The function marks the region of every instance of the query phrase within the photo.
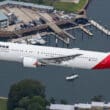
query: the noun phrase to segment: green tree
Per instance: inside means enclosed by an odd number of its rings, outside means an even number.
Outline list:
[[[41,96],[43,98],[45,98],[45,88],[43,84],[41,82],[32,80],[23,80],[19,82],[18,83],[11,86],[8,96],[8,105],[7,103],[8,110],[14,110],[14,108],[18,107],[20,103],[19,101],[22,99],[22,101],[24,104],[26,99],[27,100],[26,98],[25,100],[26,97]],[[25,98],[23,99],[21,98]]]
[[[65,100],[63,99],[61,99],[60,102],[61,104],[65,104],[65,105],[69,103]]]
[[[38,103],[34,103],[36,102],[33,103],[29,105],[27,110],[44,110],[44,108]]]
[[[50,99],[50,103],[55,104],[56,102],[56,101],[54,97],[51,97]]]
[[[31,98],[30,103],[30,104],[35,102],[41,104],[39,105],[45,106],[46,105],[45,100],[45,99],[40,96],[35,96]]]
[[[94,96],[91,100],[92,101],[100,102],[105,100],[104,99],[102,95],[96,95],[98,96]]]
[[[40,96],[35,96],[31,97],[24,97],[19,101],[19,105],[18,106],[22,108],[25,108],[25,110],[45,110],[46,106],[46,100]]]
[[[46,106],[46,102],[45,99],[41,98],[43,97],[37,96],[35,96],[31,98],[30,101],[29,105],[27,110],[45,110]]]
[[[30,101],[29,97],[24,97],[19,101],[18,105],[19,107],[26,108],[26,110],[28,106],[30,102]]]

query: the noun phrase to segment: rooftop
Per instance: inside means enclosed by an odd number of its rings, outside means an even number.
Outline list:
[[[2,1],[4,2],[0,2],[0,6],[6,5],[9,4],[15,5],[19,5],[23,6],[36,8],[43,9],[53,10],[54,8],[51,6],[40,5],[36,4],[23,2],[13,1]]]
[[[91,109],[91,104],[87,104],[79,103],[80,104],[75,104],[74,107],[85,109]]]
[[[69,105],[57,104],[51,104],[50,109],[51,110],[74,110],[74,105]]]
[[[97,108],[97,107],[101,108],[105,108],[109,109],[110,107],[110,103],[98,102],[91,102],[91,104],[85,103],[87,104],[81,103],[70,105],[56,104],[51,104],[49,108],[51,110],[74,110],[78,108],[78,109],[82,109],[85,110],[86,109],[91,110],[93,106],[94,107]]]
[[[61,2],[70,2],[78,4],[80,0],[61,0]]]

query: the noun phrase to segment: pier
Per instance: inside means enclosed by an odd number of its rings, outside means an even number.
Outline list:
[[[60,29],[56,24],[52,23],[48,23],[47,25],[59,36],[56,37],[59,37],[57,38],[61,40],[67,44],[69,43],[68,40],[68,38],[70,38],[74,40],[75,40],[75,37],[74,37],[68,33],[64,30]]]
[[[22,37],[14,39],[14,38],[10,40],[10,41],[14,43],[21,42],[22,40],[26,40],[25,41],[29,39],[32,39],[38,37],[35,35],[33,35],[29,36],[31,35],[23,37]],[[39,33],[41,37],[47,35],[55,35],[55,33],[51,32],[42,32],[44,33]]]
[[[64,30],[60,29],[58,25],[60,22],[59,23],[57,22],[58,23],[53,22],[53,20],[44,14],[40,13],[39,14],[39,15],[44,22],[45,20],[45,23],[49,26],[50,30],[51,28],[53,32],[54,31],[58,36],[57,35],[58,39],[59,39],[63,41],[64,43],[69,44],[69,42],[68,38],[70,38],[74,40],[75,38],[75,37],[71,35]],[[63,23],[62,21],[61,23]],[[65,23],[65,22],[64,21],[64,23]]]
[[[88,23],[87,24],[81,25],[76,26],[65,29],[63,29],[67,31],[70,30],[78,29],[79,28],[80,29],[90,36],[93,36],[93,33],[92,33],[87,29],[84,27],[89,26],[92,24]]]
[[[93,36],[93,34],[83,26],[81,25],[79,26],[81,30],[82,30],[86,33],[91,36]]]
[[[73,40],[77,39],[72,35],[67,32],[68,30],[77,29],[79,28],[80,29],[86,33],[90,36],[94,36],[93,35],[87,28],[86,30],[86,26],[90,26],[91,24],[92,23],[88,23],[83,25],[76,25],[76,26],[65,29],[58,28],[60,27],[58,26],[63,25],[71,22],[67,20],[58,21],[54,23],[50,22],[47,21],[49,20],[45,20],[46,22],[46,24],[44,24],[37,26],[26,29],[19,30],[11,32],[12,31],[0,31],[0,37],[7,37],[13,39],[10,41],[15,42],[16,42],[26,39],[27,36],[27,39],[32,38],[32,35],[28,35],[28,33],[36,32],[40,32],[40,34],[41,36],[46,35],[55,35],[57,39],[61,40],[62,41],[67,44],[69,44],[69,40],[70,41],[69,39],[73,39]],[[49,28],[53,31],[51,32],[42,32],[42,30],[44,30],[48,29]],[[25,36],[26,34],[26,38]],[[44,18],[43,19],[44,21]]]
[[[80,28],[80,25],[79,25],[65,29],[63,30],[69,31],[67,30],[72,30]],[[92,24],[88,23],[81,26],[84,26],[82,27],[90,26]]]
[[[44,30],[48,29],[46,28],[51,28],[56,35],[57,33],[57,36],[56,37],[62,41],[67,44],[69,43],[68,40],[68,38],[75,39],[75,37],[68,33],[66,31],[59,28],[59,25],[62,25],[68,23],[68,21],[63,21],[65,22],[60,21],[62,22],[58,21],[60,22],[55,23],[57,24],[51,23],[44,24],[37,26],[26,29],[19,30],[11,32],[12,31],[0,31],[0,37],[5,37],[13,39],[17,37],[21,39],[22,39],[25,34],[33,32],[38,32]],[[51,33],[48,33],[46,32],[47,35]]]
[[[89,20],[90,23],[92,23],[90,24],[94,26],[101,31],[107,35],[110,35],[110,30],[106,29],[106,28],[95,21],[93,20]]]

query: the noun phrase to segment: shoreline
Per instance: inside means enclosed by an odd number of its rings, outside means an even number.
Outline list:
[[[87,1],[81,10],[78,11],[78,15],[79,14],[82,12],[86,12],[87,9],[89,5],[91,0],[87,0]]]
[[[8,98],[3,96],[1,96],[0,99],[3,100],[8,100]]]
[[[87,1],[84,6],[85,11],[88,7],[91,1],[92,0],[87,0]]]
[[[83,11],[84,13],[87,8],[90,2],[90,0],[84,0],[86,1],[80,0],[81,1],[77,4],[70,4],[68,1],[67,3],[63,2],[58,2],[57,4],[57,2],[53,5],[54,7],[54,9],[59,10],[61,10],[69,13],[70,12],[77,13],[78,14],[82,14],[83,16]],[[59,3],[61,4],[58,4]],[[65,7],[66,7],[66,8],[65,9]],[[70,9],[70,7],[71,7],[71,8]]]
[[[87,1],[82,9],[77,12],[77,13],[82,15],[83,17],[87,18],[87,12],[86,14],[87,10],[87,9],[91,1],[92,0],[87,0]]]

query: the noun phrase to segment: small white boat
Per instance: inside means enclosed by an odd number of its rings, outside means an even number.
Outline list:
[[[68,76],[67,75],[66,80],[71,81],[69,80],[74,80],[80,76],[77,74],[72,74],[74,75]]]

